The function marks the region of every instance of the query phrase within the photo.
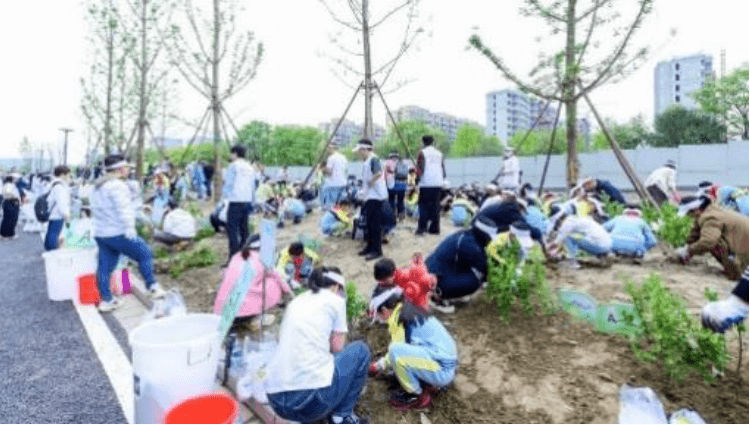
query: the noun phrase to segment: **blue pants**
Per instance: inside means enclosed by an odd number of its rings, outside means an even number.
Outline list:
[[[421,383],[425,383],[434,387],[441,388],[448,386],[455,377],[457,362],[453,360],[440,361],[433,359],[428,350],[420,346],[403,343],[396,343],[391,345],[388,354],[390,362],[402,387],[409,393],[418,394],[422,392]]]
[[[96,237],[95,239],[98,246],[98,264],[97,277],[99,289],[102,300],[109,301],[113,298],[110,292],[110,278],[118,263],[120,254],[122,254],[138,262],[140,271],[145,281],[147,289],[151,287],[156,281],[153,272],[152,253],[147,243],[139,237],[132,240],[128,239],[123,235],[111,237]]]
[[[230,202],[227,213],[227,229],[229,244],[229,258],[231,259],[240,249],[249,236],[248,221],[249,215],[252,211],[252,203]]]
[[[360,340],[347,345],[341,352],[334,354],[334,371],[331,385],[323,388],[282,392],[267,395],[270,403],[277,414],[286,419],[302,423],[314,423],[331,415],[343,416],[349,416],[353,414],[354,408],[366,381],[371,354],[367,345]]]
[[[58,243],[61,231],[63,227],[64,221],[63,219],[58,219],[56,220],[49,220],[48,227],[45,239],[44,246],[46,251],[54,250],[58,248]]]
[[[568,258],[575,258],[579,248],[582,249],[590,254],[597,256],[609,253],[611,247],[598,245],[585,238],[579,234],[574,234],[569,236],[564,240],[568,251]]]
[[[612,234],[612,251],[618,254],[633,256],[644,256],[647,250],[644,242],[625,236]]]
[[[343,186],[328,186],[323,188],[321,192],[321,207],[324,209],[329,209],[336,204],[339,200],[344,198],[345,190],[346,188]]]

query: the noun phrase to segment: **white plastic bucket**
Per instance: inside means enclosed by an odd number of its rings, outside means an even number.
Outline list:
[[[183,316],[171,317],[150,321],[137,327],[130,333],[129,338],[132,349],[132,360],[134,377],[135,423],[161,423],[165,412],[176,403],[190,397],[214,391],[217,367],[220,356],[220,336],[218,330],[220,316],[211,314],[191,314]]]
[[[45,268],[47,284],[47,290],[49,299],[55,301],[62,301],[76,299],[77,287],[77,277],[84,274],[96,273],[97,267],[97,249],[65,249],[63,248],[43,253],[42,256],[45,261]]]

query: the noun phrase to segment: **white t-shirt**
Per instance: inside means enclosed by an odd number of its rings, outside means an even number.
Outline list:
[[[661,189],[665,194],[669,194],[669,191],[676,191],[676,170],[666,166],[655,170],[648,177],[644,183],[645,187],[655,185]]]
[[[503,175],[500,181],[501,187],[506,188],[514,188],[518,187],[520,179],[520,164],[518,159],[514,154],[508,158],[504,160],[503,167]]]
[[[602,226],[592,219],[588,217],[569,216],[564,221],[558,233],[556,244],[562,244],[567,237],[573,234],[579,234],[583,235],[585,239],[597,245],[609,248],[612,243],[611,235]]]
[[[267,369],[269,379],[265,390],[270,394],[291,391],[323,388],[331,385],[334,371],[334,357],[330,350],[330,338],[333,332],[348,332],[345,300],[328,289],[321,289],[318,293],[306,292],[298,296],[289,304],[282,322],[278,347]]]
[[[326,168],[330,169],[331,173],[326,180],[326,187],[344,187],[347,183],[347,175],[346,177],[348,161],[341,153],[336,152],[330,156],[327,161]]]

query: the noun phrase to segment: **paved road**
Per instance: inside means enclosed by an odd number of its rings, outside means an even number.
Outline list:
[[[126,423],[125,418],[112,388],[81,324],[71,301],[53,302],[47,298],[42,242],[37,234],[22,234],[18,240],[0,242],[0,347],[0,423]]]

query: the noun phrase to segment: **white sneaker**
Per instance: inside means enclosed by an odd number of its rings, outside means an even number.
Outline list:
[[[566,259],[565,262],[567,267],[571,270],[577,270],[581,268],[581,266],[578,260],[576,259]]]
[[[156,283],[150,287],[152,288],[147,289],[149,294],[152,299],[156,299],[163,298],[166,294],[166,290],[165,292],[159,283]]]
[[[716,332],[723,333],[732,326],[741,323],[748,318],[749,312],[748,304],[732,293],[727,299],[709,303],[703,307],[701,315],[703,326],[711,329]]]
[[[451,314],[455,312],[455,306],[451,305],[444,301],[438,303],[433,301],[432,304],[433,309],[440,312],[444,314]]]
[[[111,300],[109,301],[101,301],[98,306],[98,310],[101,312],[110,312],[114,310],[119,307],[120,307],[121,303],[119,299],[113,296]]]

